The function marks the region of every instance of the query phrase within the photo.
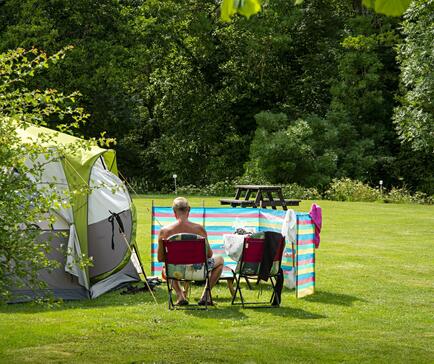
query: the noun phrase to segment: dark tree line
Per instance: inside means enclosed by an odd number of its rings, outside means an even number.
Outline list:
[[[262,12],[248,20],[236,16],[231,23],[221,23],[215,0],[194,1],[158,0],[5,0],[0,3],[0,51],[21,47],[36,47],[52,53],[67,45],[75,46],[64,60],[34,79],[34,88],[54,87],[68,93],[78,89],[82,94],[80,102],[89,111],[91,121],[81,132],[86,136],[97,136],[102,129],[116,139],[120,168],[126,176],[143,178],[151,190],[157,190],[171,181],[172,174],[176,173],[181,184],[203,185],[243,175],[255,180],[266,180],[272,183],[297,183],[307,186],[324,187],[334,178],[345,176],[373,183],[384,180],[386,185],[404,185],[433,194],[433,168],[432,158],[433,80],[432,28],[433,0],[415,0],[404,19],[378,15],[362,7],[360,1],[340,0],[306,0],[298,7],[288,0],[271,0],[265,3]],[[422,70],[413,68],[415,63],[422,64]],[[50,120],[53,126],[60,121]]]

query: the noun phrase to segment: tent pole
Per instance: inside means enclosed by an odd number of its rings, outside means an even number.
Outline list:
[[[139,264],[142,270],[143,274],[145,278],[145,283],[154,300],[157,305],[158,303],[152,290],[151,289],[147,280],[147,276],[145,272],[144,268],[138,254],[136,254],[136,256],[139,262]],[[121,234],[128,249],[131,255],[133,254],[133,249],[132,251],[131,247],[128,242],[125,232],[122,231]]]

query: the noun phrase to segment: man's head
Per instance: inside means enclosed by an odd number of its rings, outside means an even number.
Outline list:
[[[179,197],[175,199],[174,200],[172,206],[174,212],[176,217],[180,216],[184,216],[187,215],[187,217],[190,210],[190,207],[187,199],[183,197]]]

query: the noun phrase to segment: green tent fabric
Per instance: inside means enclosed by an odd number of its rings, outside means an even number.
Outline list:
[[[16,130],[23,143],[36,143],[41,146],[55,150],[59,157],[68,186],[70,190],[82,190],[90,187],[92,172],[99,169],[94,166],[104,164],[104,169],[109,171],[108,175],[112,175],[111,182],[115,184],[118,174],[115,151],[85,144],[82,139],[40,126],[31,125]],[[89,231],[92,231],[89,224],[89,194],[80,193],[71,195],[73,222],[80,247],[80,253],[87,257],[89,253]],[[107,279],[114,274],[121,271],[130,261],[131,254],[128,249],[124,252],[116,252],[125,255],[116,257],[120,262],[116,261],[113,265],[100,263],[104,268],[92,270],[99,272],[90,277],[89,268],[85,268],[84,286],[89,290],[94,283]],[[128,219],[130,228],[129,243],[135,254],[137,259],[140,260],[137,246],[135,242],[135,213],[133,204],[127,192],[126,193],[129,203],[128,209],[124,207],[124,218]],[[112,232],[105,218],[100,218],[101,222],[95,224],[93,229],[98,233],[94,236],[104,235],[106,239]],[[92,242],[100,247],[106,248],[101,242]],[[99,271],[103,269],[112,268],[107,271]],[[100,287],[97,292],[105,291]],[[96,252],[102,256],[104,252]],[[115,199],[112,203],[116,204]],[[122,246],[123,242],[118,244]]]

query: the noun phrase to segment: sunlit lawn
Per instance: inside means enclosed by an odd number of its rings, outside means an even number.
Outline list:
[[[229,292],[223,282],[216,289],[214,295],[217,306],[207,311],[168,311],[166,287],[159,288],[156,293],[159,304],[155,306],[147,293],[125,296],[113,292],[92,301],[72,302],[53,307],[25,304],[0,307],[0,363],[44,363],[48,362],[99,363],[158,362],[162,363],[231,362],[237,363],[310,362],[373,362],[434,363],[434,206],[367,203],[343,203],[320,201],[324,215],[324,227],[321,245],[317,253],[317,294],[297,301],[292,292],[286,290],[283,296],[283,308],[247,310],[231,306]],[[150,216],[151,196],[135,198],[138,214],[138,240],[146,266],[150,267]],[[173,196],[153,196],[158,206],[169,206]],[[218,206],[218,198],[204,198],[206,206]],[[198,299],[201,287],[193,287],[192,299]],[[297,210],[308,211],[312,202],[304,202]],[[192,205],[202,206],[202,198],[192,198]],[[256,298],[258,291],[249,292],[250,298]],[[262,299],[270,292],[264,289]]]

